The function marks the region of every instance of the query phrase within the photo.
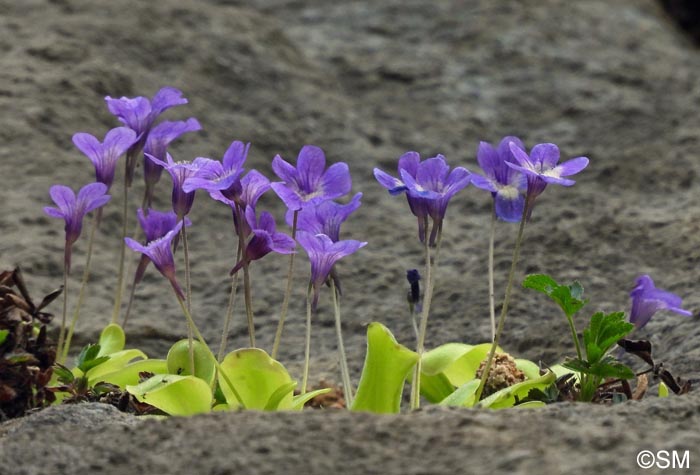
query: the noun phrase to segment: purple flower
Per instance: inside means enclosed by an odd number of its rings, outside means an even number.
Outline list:
[[[270,185],[290,211],[299,210],[307,204],[340,197],[348,193],[351,188],[351,179],[348,166],[345,162],[335,163],[325,170],[325,155],[321,148],[311,145],[305,145],[298,155],[296,168],[284,160],[278,155],[273,158],[272,169],[283,182],[275,182]]]
[[[487,142],[480,142],[477,154],[477,160],[485,175],[472,174],[472,183],[477,187],[491,192],[495,203],[495,210],[497,217],[504,221],[513,222],[519,222],[522,216],[524,205],[524,193],[527,187],[527,180],[521,172],[508,166],[507,162],[517,162],[510,149],[511,142],[524,151],[524,146],[518,137],[506,136],[501,141],[497,149]]]
[[[241,186],[239,178],[243,171],[243,165],[246,159],[251,143],[245,144],[239,141],[233,141],[224,155],[222,162],[213,161],[209,173],[205,176],[197,176],[187,179],[182,188],[187,192],[189,192],[199,189],[204,189],[210,193],[219,192],[227,199],[234,201],[238,194],[241,190]]]
[[[180,219],[189,213],[193,204],[195,192],[184,192],[183,185],[188,178],[200,175],[207,176],[216,165],[216,161],[206,158],[199,157],[192,161],[187,161],[175,162],[172,158],[170,154],[166,153],[167,163],[149,154],[145,154],[150,160],[166,169],[170,174],[173,180],[172,199],[172,206],[178,217]]]
[[[137,216],[141,227],[144,232],[146,243],[155,241],[163,237],[177,225],[178,219],[174,211],[160,212],[155,210],[149,209],[147,215],[140,207],[137,211]],[[134,281],[134,285],[140,282],[147,267],[151,259],[145,254],[143,254],[135,274]],[[188,218],[184,218],[184,225],[188,227],[191,226],[191,222]]]
[[[634,324],[637,329],[644,327],[656,312],[662,310],[668,310],[686,316],[693,316],[692,312],[682,309],[682,299],[677,295],[667,291],[656,288],[652,279],[647,275],[643,275],[637,278],[635,287],[630,293],[632,304],[629,321]]]
[[[162,275],[168,279],[180,299],[184,299],[184,294],[176,280],[175,267],[171,244],[182,228],[183,221],[178,221],[173,228],[169,230],[161,237],[148,242],[145,246],[130,238],[125,238],[125,243],[133,250],[141,253],[149,258]],[[158,226],[165,224],[164,219]]]
[[[157,92],[151,100],[141,96],[133,98],[122,97],[118,99],[107,96],[105,98],[109,111],[128,127],[135,131],[142,143],[145,142],[147,135],[158,116],[168,109],[175,106],[180,105],[187,104],[187,99],[183,98],[181,90],[171,87],[164,87]]]
[[[160,114],[169,108],[188,103],[187,99],[183,98],[180,90],[170,87],[164,87],[157,92],[151,100],[141,96],[133,98],[122,97],[118,99],[108,96],[104,97],[109,111],[123,123],[137,134],[138,139],[127,153],[127,185],[131,184],[135,167],[135,157],[143,147],[154,123]]]
[[[234,183],[233,190],[231,193],[227,193],[230,198],[224,196],[223,192],[217,190],[210,192],[210,196],[214,199],[226,203],[234,209],[237,203],[243,209],[249,206],[254,208],[261,196],[271,188],[270,180],[258,171],[253,169],[248,172],[243,178]]]
[[[112,198],[106,194],[107,186],[103,183],[91,183],[79,190],[77,197],[71,188],[63,185],[55,185],[50,188],[49,193],[57,207],[45,207],[44,211],[49,217],[65,219],[65,233],[66,247],[65,258],[66,272],[70,271],[71,247],[77,240],[81,234],[83,217],[89,212],[105,205]]]
[[[297,240],[307,253],[311,264],[311,278],[310,282],[314,289],[313,309],[315,308],[318,300],[318,295],[321,287],[327,279],[336,262],[340,259],[344,257],[352,254],[368,243],[354,240],[344,240],[333,242],[330,237],[324,234],[314,234],[303,231],[299,231],[297,235]]]
[[[241,260],[234,266],[230,273],[232,275],[245,265],[254,260],[260,259],[271,252],[276,252],[282,254],[291,254],[295,252],[296,242],[289,236],[283,233],[277,232],[274,219],[270,213],[266,212],[262,212],[259,221],[256,216],[255,209],[249,206],[245,210],[245,218],[253,236],[248,242],[245,249],[245,253]]]
[[[394,195],[405,191],[411,212],[418,218],[419,238],[423,243],[426,237],[425,218],[429,215],[433,221],[433,227],[430,239],[431,246],[435,243],[436,234],[443,221],[448,203],[452,196],[469,184],[471,177],[470,171],[462,167],[457,167],[450,171],[444,157],[440,155],[421,162],[419,154],[415,152],[409,152],[400,157],[398,169],[401,179],[395,178],[375,167],[374,174],[376,179]]]
[[[361,206],[360,200],[363,193],[357,193],[350,202],[344,205],[329,200],[316,204],[311,204],[301,209],[298,214],[297,228],[312,234],[324,234],[331,238],[333,242],[339,241],[340,227],[343,222],[356,210]],[[289,226],[293,226],[293,220],[294,212],[290,210],[286,215],[286,221]]]
[[[529,155],[515,143],[510,143],[510,149],[518,164],[506,162],[506,165],[525,174],[527,179],[527,198],[531,203],[537,196],[543,192],[547,184],[557,184],[565,186],[574,186],[575,181],[562,177],[573,175],[586,168],[589,162],[588,157],[578,157],[557,165],[560,155],[558,147],[554,144],[548,143],[538,144],[533,147]]]
[[[191,118],[186,121],[165,121],[152,128],[146,140],[143,153],[152,155],[162,161],[166,161],[166,154],[168,145],[185,133],[201,130],[201,125],[195,118]],[[144,177],[146,185],[146,190],[147,202],[149,205],[152,199],[153,188],[160,178],[163,168],[144,156]]]
[[[117,127],[107,132],[102,143],[95,137],[87,133],[77,133],[72,137],[73,142],[78,149],[91,160],[95,168],[96,181],[105,184],[109,190],[113,182],[117,160],[137,141],[137,136],[134,131],[126,127]]]

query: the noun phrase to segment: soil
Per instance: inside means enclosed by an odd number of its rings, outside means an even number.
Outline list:
[[[389,196],[371,176],[374,166],[393,172],[399,155],[413,149],[425,157],[443,153],[450,164],[477,170],[475,152],[480,140],[496,142],[506,135],[518,135],[529,146],[542,142],[558,143],[564,159],[584,155],[592,161],[572,188],[550,186],[539,199],[526,233],[517,279],[541,271],[561,281],[580,280],[590,301],[579,322],[595,311],[629,310],[629,292],[639,274],[649,274],[660,287],[681,295],[694,317],[660,314],[634,336],[653,340],[655,357],[677,376],[698,377],[700,358],[699,232],[700,58],[698,50],[653,0],[404,1],[234,0],[135,2],[124,0],[0,0],[0,170],[6,186],[0,187],[0,270],[21,264],[29,290],[40,296],[58,287],[62,277],[63,225],[43,214],[51,184],[83,185],[94,179],[91,163],[74,148],[70,137],[79,130],[101,136],[117,123],[104,106],[104,96],[150,96],[165,84],[181,88],[190,104],[168,111],[167,120],[198,117],[204,131],[186,136],[169,149],[176,159],[220,158],[232,139],[252,142],[247,165],[273,178],[270,163],[275,153],[292,162],[303,144],[321,145],[329,162],[347,161],[353,175],[353,192],[363,191],[363,205],[345,225],[342,236],[370,242],[364,249],[340,263],[345,344],[355,383],[364,361],[366,325],[375,320],[386,324],[403,343],[412,344],[413,331],[406,304],[406,270],[423,266],[415,222],[403,198]],[[59,406],[0,426],[0,465],[4,474],[119,473],[402,473],[639,473],[635,457],[640,450],[690,450],[691,468],[699,456],[700,399],[693,394],[608,407],[561,403],[544,409],[500,412],[428,409],[398,416],[377,416],[333,410],[286,414],[239,413],[164,420],[138,419],[99,405]],[[486,253],[491,197],[471,186],[457,195],[448,209],[427,347],[455,340],[476,344],[489,339]],[[194,317],[209,342],[218,344],[236,250],[228,208],[200,193],[190,216]],[[543,296],[516,287],[502,346],[514,355],[552,364],[572,353],[566,321]],[[73,348],[95,340],[111,316],[119,245],[121,191],[115,186],[97,238],[91,280]],[[186,325],[166,281],[150,267],[137,294],[127,331],[127,345],[161,358],[172,343],[186,335]],[[257,338],[261,347],[270,350],[285,284],[286,257],[269,255],[251,267]],[[339,381],[331,301],[323,292],[313,330],[311,380]],[[304,295],[309,271],[302,251],[280,358],[293,376],[302,376]],[[496,246],[496,288],[503,293],[516,228],[499,222]],[[74,251],[69,306],[76,301],[90,221]],[[230,348],[247,345],[242,297],[235,313]],[[170,182],[165,175],[157,187],[155,207],[169,208]],[[269,192],[259,204],[283,222],[282,204]],[[139,172],[130,198],[136,208],[143,192]],[[60,313],[60,299],[47,310]]]

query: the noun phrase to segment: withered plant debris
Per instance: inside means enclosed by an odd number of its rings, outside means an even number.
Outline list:
[[[309,400],[305,405],[305,407],[309,407],[317,409],[324,409],[328,408],[333,409],[341,409],[346,408],[346,402],[344,396],[344,391],[342,387],[328,382],[322,379],[317,385],[312,388],[312,390],[327,388],[331,388],[331,391],[327,393],[318,395]]]
[[[655,379],[660,379],[677,395],[685,394],[691,390],[692,386],[698,380],[684,380],[675,377],[663,367],[663,363],[656,363],[652,357],[652,344],[646,340],[635,340],[621,339],[617,343],[624,351],[638,357],[651,367],[647,370],[637,373],[636,383],[633,390],[629,380],[610,378],[601,384],[592,402],[597,403],[616,403],[628,400],[641,400],[646,394],[650,385],[648,374],[652,374]],[[531,391],[523,402],[527,400],[537,400],[549,403],[560,401],[576,401],[580,389],[573,373],[569,373],[558,378],[554,386],[545,392],[536,390]],[[541,369],[542,374],[546,369]]]
[[[76,377],[70,369],[60,364],[56,364],[54,370],[60,385],[48,388],[49,391],[69,394],[61,402],[65,404],[72,404],[88,402],[97,402],[111,405],[123,412],[139,415],[167,415],[150,404],[139,402],[134,396],[115,385],[104,382],[100,382],[90,387],[86,375]],[[141,382],[151,378],[152,373],[143,372],[138,374]]]
[[[692,385],[697,380],[684,380],[680,377],[676,378],[668,370],[663,367],[663,363],[655,363],[652,357],[652,344],[646,340],[633,340],[621,339],[617,344],[627,352],[640,358],[648,364],[651,368],[639,374],[651,373],[657,378],[661,379],[671,391],[679,395],[688,393],[692,389]]]
[[[48,337],[46,325],[51,321],[54,315],[41,311],[61,294],[62,288],[55,290],[44,297],[39,305],[35,305],[26,288],[20,269],[18,267],[13,270],[0,272],[0,420],[22,416],[31,410],[44,407],[56,400],[52,392],[46,390],[46,386],[52,376],[52,367],[55,361],[56,353],[55,343]]]

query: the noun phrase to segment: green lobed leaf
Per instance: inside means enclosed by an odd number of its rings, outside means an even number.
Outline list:
[[[475,378],[479,367],[484,359],[487,357],[492,345],[491,343],[485,343],[474,346],[451,365],[443,371],[452,384],[456,387],[458,387]],[[502,353],[503,351],[499,346],[495,351]]]
[[[106,382],[118,386],[122,389],[125,389],[127,385],[135,385],[139,384],[140,378],[139,373],[144,372],[153,373],[154,375],[163,374],[168,374],[167,362],[163,359],[144,359],[130,363],[123,367],[117,370],[100,376],[100,381]]]
[[[117,324],[112,323],[105,327],[101,333],[98,344],[100,348],[97,356],[107,356],[120,351],[124,349],[125,343],[125,334],[122,328]]]
[[[59,363],[55,363],[53,367],[53,375],[52,379],[56,379],[57,381],[65,384],[69,384],[74,381],[75,377],[69,368],[64,366]]]
[[[192,376],[166,375],[156,375],[135,386],[130,385],[125,388],[129,393],[135,396],[138,401],[147,403],[171,415],[184,416],[210,412],[213,400],[211,390],[208,384],[202,379]]]
[[[522,284],[523,287],[535,290],[543,293],[549,296],[553,290],[559,286],[559,285],[553,278],[548,275],[544,274],[530,274],[525,277]]]
[[[473,348],[473,345],[452,342],[444,344],[424,353],[422,357],[422,374],[430,376],[441,373],[467,352]]]
[[[515,359],[516,368],[523,372],[527,379],[534,379],[539,378],[540,374],[540,370],[539,365],[529,360],[523,359]]]
[[[552,371],[550,371],[536,379],[525,381],[503,389],[494,393],[478,402],[475,407],[495,409],[513,407],[517,402],[526,398],[532,389],[538,389],[543,391],[556,382],[556,376]]]
[[[211,385],[216,375],[216,363],[212,354],[209,349],[197,340],[193,340],[194,366],[194,376],[199,377]],[[183,339],[173,344],[168,353],[166,358],[169,374],[190,375],[189,340]]]
[[[601,360],[604,355],[616,342],[624,337],[634,329],[634,325],[626,321],[623,312],[615,312],[608,314],[601,312],[597,312],[591,318],[589,325],[583,332],[584,340],[588,361],[593,364]]]
[[[292,394],[297,384],[297,381],[291,381],[282,385],[273,392],[264,408],[265,411],[274,411],[278,409],[283,400],[287,395]]]
[[[471,407],[474,405],[476,392],[480,383],[480,379],[472,379],[461,386],[451,394],[441,401],[438,405],[454,407]]]
[[[92,385],[99,381],[103,381],[105,376],[121,369],[131,362],[136,359],[146,359],[147,357],[141,350],[135,349],[129,349],[116,352],[108,356],[97,358],[107,358],[107,360],[97,365],[90,368],[85,374],[88,379],[89,385]]]
[[[100,349],[100,344],[87,344],[81,351],[77,359],[77,369],[84,373],[108,360],[110,356],[98,356]]]
[[[415,352],[398,343],[392,333],[382,324],[374,322],[369,325],[367,332],[367,353],[361,377],[351,410],[356,411],[365,411],[379,413],[398,413],[400,409],[401,397],[405,381],[408,374],[418,361],[419,355]]]
[[[304,405],[310,400],[317,396],[331,392],[332,388],[323,388],[309,392],[300,395],[294,396],[292,405],[291,409],[299,411],[303,409]]]
[[[265,351],[255,348],[244,348],[229,353],[221,363],[221,369],[229,379],[242,399],[246,409],[252,409],[265,410],[273,394],[281,387],[293,382],[287,371],[282,364],[270,357]],[[234,394],[225,382],[223,375],[218,375],[219,384],[225,396],[228,406],[232,409],[238,408],[240,404]],[[292,409],[293,403],[292,393],[288,392],[277,405],[277,409]]]
[[[556,303],[557,303],[567,316],[572,316],[580,310],[588,302],[583,297],[584,290],[582,285],[577,281],[570,285],[560,285],[550,276],[543,274],[534,274],[526,276],[523,282],[523,287],[535,290],[543,293],[548,296]]]

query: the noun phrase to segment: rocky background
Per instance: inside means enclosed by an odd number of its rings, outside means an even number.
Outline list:
[[[699,49],[652,0],[587,1],[380,1],[264,0],[254,1],[0,0],[0,168],[5,184],[0,190],[0,263],[4,269],[21,264],[30,289],[39,295],[61,285],[63,225],[43,214],[50,184],[63,183],[76,188],[94,179],[91,163],[74,148],[70,138],[78,130],[100,135],[119,123],[107,111],[103,96],[150,96],[165,84],[181,88],[190,104],[167,112],[168,120],[197,117],[204,131],[186,136],[170,148],[175,159],[220,158],[232,139],[252,142],[247,164],[273,178],[270,163],[275,153],[293,162],[304,143],[322,146],[329,162],[347,161],[353,175],[353,192],[363,191],[363,205],[344,227],[343,236],[370,242],[340,265],[344,288],[344,328],[350,366],[357,381],[364,357],[366,323],[382,321],[407,345],[414,339],[406,308],[405,269],[421,267],[421,250],[405,199],[390,196],[371,177],[374,166],[392,172],[401,153],[416,149],[423,157],[443,153],[451,164],[477,170],[475,151],[480,140],[496,142],[504,135],[519,135],[529,147],[542,141],[559,144],[563,159],[586,154],[592,162],[572,188],[550,187],[540,197],[527,232],[518,277],[543,271],[562,281],[580,280],[591,302],[581,318],[595,311],[629,310],[629,292],[638,274],[649,273],[661,287],[683,296],[685,307],[696,312],[700,306],[696,285],[700,272],[698,183],[700,131]],[[85,468],[100,473],[277,473],[304,469],[311,473],[447,473],[492,470],[525,473],[638,472],[634,456],[640,449],[691,449],[691,465],[698,455],[698,398],[694,395],[607,408],[562,405],[537,411],[487,413],[430,410],[394,418],[341,413],[231,414],[163,422],[137,421],[104,408],[58,408],[1,427],[0,462],[4,473],[77,473]],[[469,186],[450,204],[427,344],[433,346],[449,341],[482,342],[489,338],[486,266],[490,195]],[[208,341],[218,342],[235,250],[228,208],[200,194],[191,213],[194,316]],[[554,364],[570,352],[566,322],[541,295],[516,289],[502,346],[519,356]],[[157,358],[186,333],[185,323],[165,281],[151,269],[137,293],[126,342]],[[120,194],[118,185],[97,238],[93,273],[74,347],[94,340],[110,319],[120,232]],[[700,359],[698,319],[661,314],[636,336],[652,338],[656,355],[674,374],[697,378]],[[252,266],[257,334],[261,347],[270,349],[285,285],[286,258],[271,255]],[[299,378],[303,354],[304,289],[309,270],[302,251],[280,360]],[[311,379],[339,380],[331,307],[325,295],[313,331]],[[496,249],[497,289],[503,289],[515,232],[514,226],[500,223]],[[88,232],[75,248],[71,298],[75,302]],[[243,308],[238,305],[230,347],[247,343]],[[283,221],[283,207],[270,191],[259,205]],[[156,208],[169,207],[170,181],[165,174],[157,191]],[[142,187],[139,178],[132,194],[134,208],[139,205]],[[173,464],[175,454],[189,463]]]

